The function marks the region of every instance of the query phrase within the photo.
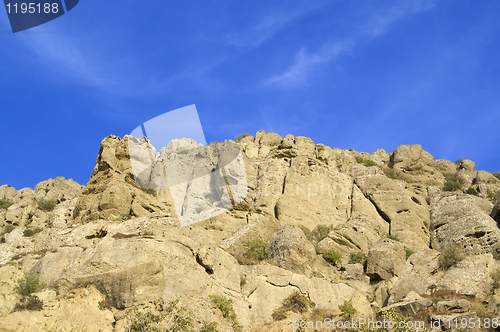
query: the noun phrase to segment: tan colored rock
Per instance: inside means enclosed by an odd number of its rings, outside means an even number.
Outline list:
[[[454,174],[457,172],[457,165],[454,163],[448,160],[444,159],[440,159],[436,161],[436,168],[443,173]]]
[[[356,177],[356,183],[366,196],[374,205],[379,213],[390,225],[390,231],[391,235],[395,235],[409,248],[415,251],[421,250],[429,247],[430,237],[429,231],[430,217],[429,210],[424,198],[408,190],[402,181],[394,180],[388,178],[382,175],[374,175],[366,177]]]
[[[279,267],[298,273],[309,274],[316,256],[316,252],[314,247],[301,230],[297,226],[289,225],[285,225],[274,235],[270,242],[270,247],[271,257]]]
[[[436,285],[441,289],[455,291],[458,293],[466,295],[473,295],[477,297],[485,297],[491,290],[491,280],[490,276],[496,269],[496,263],[491,254],[483,254],[481,255],[472,255],[467,257],[461,261],[454,267],[448,270],[445,275]]]
[[[51,201],[62,202],[76,198],[82,195],[82,186],[80,185],[72,179],[67,180],[63,177],[56,177],[58,178],[46,180],[39,183],[35,186],[34,193],[37,201],[47,200]]]
[[[481,208],[476,203],[484,203],[491,208],[491,204],[487,201],[470,195],[454,194],[444,194],[432,202],[431,206],[432,210],[431,217],[431,246],[438,250],[442,250],[451,246],[458,246],[457,249],[466,254],[475,254],[490,253],[500,246],[500,232],[495,221]]]
[[[389,239],[382,239],[373,245],[368,254],[366,272],[370,279],[375,280],[387,280],[395,276],[400,276],[404,269],[406,260],[405,258],[406,254],[403,245],[396,241]]]
[[[454,300],[442,301],[438,302],[435,306],[437,312],[444,312],[461,313],[468,312],[471,307],[471,302],[465,299],[457,299],[459,300]]]

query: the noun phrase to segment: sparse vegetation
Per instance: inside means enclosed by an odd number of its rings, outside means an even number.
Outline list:
[[[178,306],[179,300],[170,301],[167,308],[161,312],[151,308],[142,310],[140,310],[136,307],[128,318],[127,332],[153,332],[164,331],[179,332],[184,331],[189,332],[193,331],[193,320],[190,316],[190,313],[184,308]]]
[[[155,189],[153,189],[141,188],[142,191],[152,196],[157,197],[157,193]]]
[[[465,160],[463,159],[457,159],[455,162],[455,163],[457,166],[461,165],[461,163]]]
[[[415,253],[416,252],[410,249],[405,247],[406,257],[407,261],[409,257]]]
[[[466,192],[468,194],[476,196],[479,196],[479,192],[473,187],[469,187]]]
[[[342,313],[342,317],[346,320],[350,320],[356,313],[357,312],[356,310],[351,303],[345,300],[343,304],[339,306],[339,310],[340,309]]]
[[[154,236],[154,232],[150,231],[144,231],[142,235],[145,236]]]
[[[38,207],[39,209],[44,211],[49,212],[53,210],[57,204],[57,201],[53,200],[48,200],[44,199],[38,202]]]
[[[301,225],[299,227],[303,232],[307,239],[312,242],[314,239],[313,235],[310,229],[305,226]]]
[[[377,166],[377,163],[374,161],[370,159],[366,159],[361,157],[359,157],[355,159],[358,163],[362,164],[367,167],[376,166]]]
[[[319,242],[327,237],[330,232],[333,228],[333,225],[327,226],[329,225],[317,225],[312,232],[312,236],[316,239],[317,242]]]
[[[400,241],[399,237],[395,234],[388,234],[387,237],[392,240],[400,242]]]
[[[335,266],[340,263],[341,259],[342,259],[342,255],[336,251],[332,249],[330,250],[329,250],[321,256],[328,262],[328,263],[334,266]]]
[[[492,201],[495,202],[500,201],[500,191],[492,192],[494,191],[488,191],[487,198]]]
[[[218,328],[218,323],[216,322],[211,322],[211,323],[204,321],[202,324],[200,331],[201,332],[218,332],[217,326]]]
[[[366,261],[366,257],[364,253],[362,252],[352,252],[350,255],[349,265],[350,264],[360,264],[364,265],[364,264]]]
[[[393,168],[385,167],[382,168],[382,169],[385,175],[389,178],[397,180],[401,180],[409,183],[413,181],[406,175],[400,171]]]
[[[453,247],[446,248],[445,250],[441,252],[439,258],[438,257],[440,269],[444,270],[448,270],[451,267],[458,263],[462,258],[462,256],[460,252],[457,247],[453,246]]]
[[[30,272],[31,273],[25,273],[25,277],[21,279],[18,279],[18,283],[15,287],[14,289],[19,295],[24,296],[28,296],[35,292],[44,288],[47,286],[45,283],[40,282],[38,274]]]
[[[462,183],[456,178],[455,174],[449,173],[442,173],[445,177],[445,183],[442,189],[444,191],[454,191],[461,190],[462,188]]]
[[[245,243],[244,245],[246,249],[243,255],[245,257],[252,260],[256,260],[260,261],[269,258],[270,253],[269,252],[269,245],[261,240],[257,240],[255,241],[250,241]]]
[[[44,229],[40,228],[35,228],[33,229],[27,229],[23,231],[23,235],[26,237],[30,237],[42,231]]]
[[[27,310],[32,311],[39,311],[43,309],[43,301],[39,299],[36,295],[31,295],[27,297],[23,297],[18,304],[17,302],[12,312],[19,311]]]
[[[283,300],[282,307],[278,308],[273,312],[272,316],[274,320],[282,320],[286,318],[286,312],[291,311],[297,313],[305,313],[310,307],[314,307],[314,304],[309,301],[308,297],[302,294],[298,291],[296,291],[288,297]]]
[[[427,180],[425,183],[425,185],[430,186],[440,186],[440,183],[438,181],[434,180]]]
[[[240,281],[240,287],[243,287],[247,282],[246,278],[241,278]]]
[[[500,252],[495,252],[497,251],[493,252],[493,254],[492,254],[494,259],[496,260],[500,260]]]
[[[490,174],[492,174],[497,178],[500,180],[500,172],[493,172]]]
[[[216,305],[222,313],[223,317],[227,320],[232,324],[233,330],[240,331],[241,329],[237,320],[237,316],[234,310],[233,305],[232,299],[229,299],[223,296],[215,295],[210,295],[209,297],[210,301]]]
[[[236,138],[236,142],[237,142],[244,138],[248,136],[252,136],[250,134],[245,132],[246,133],[242,133],[242,134],[237,136]]]
[[[13,206],[13,202],[5,198],[1,198],[3,199],[0,199],[0,209],[8,209],[12,204]]]
[[[389,324],[385,325],[385,324],[381,327],[376,327],[375,325],[371,325],[367,324],[362,327],[354,328],[353,331],[360,332],[362,331],[367,332],[408,332],[417,331],[413,328],[407,327],[410,320],[410,318],[400,314],[397,308],[392,308],[394,309],[387,310],[381,313],[383,320],[389,322],[394,322],[390,326]]]
[[[2,236],[11,232],[15,229],[15,226],[11,224],[9,224],[5,226],[2,233],[1,232],[0,236]]]

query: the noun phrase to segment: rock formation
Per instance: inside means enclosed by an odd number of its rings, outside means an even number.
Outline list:
[[[497,315],[500,307],[500,241],[500,180],[491,173],[477,170],[471,160],[436,160],[419,145],[402,145],[390,153],[380,149],[370,154],[315,144],[310,138],[260,131],[254,136],[212,145],[210,151],[187,139],[174,140],[166,147],[155,147],[145,138],[109,136],[103,140],[89,182],[84,186],[63,178],[51,179],[21,190],[3,184],[0,191],[0,331],[66,330],[105,331],[131,331],[148,317],[165,328],[181,322],[197,331],[216,321],[218,331],[277,330],[288,327],[293,318],[300,316],[285,305],[288,298],[301,295],[312,304],[299,315],[305,318],[340,317],[345,300],[356,309],[355,317],[375,318],[393,309],[403,314],[429,318]],[[176,159],[180,153],[187,163],[206,163],[208,177],[184,176],[177,187],[165,180],[164,164]],[[225,167],[224,152],[231,144],[238,144],[247,179]],[[39,277],[39,288],[32,289],[30,297],[21,291],[22,277]],[[206,220],[181,228],[178,214],[207,216]],[[220,203],[219,208],[236,203],[235,208],[209,216],[207,208]],[[244,183],[246,196],[236,197],[227,193]],[[235,182],[220,182],[229,175],[235,176]],[[150,187],[154,181],[163,182],[163,187]],[[232,301],[230,305],[219,306],[222,300]],[[231,306],[236,314],[223,311]],[[214,204],[214,189],[219,202]],[[176,197],[186,197],[177,203]]]

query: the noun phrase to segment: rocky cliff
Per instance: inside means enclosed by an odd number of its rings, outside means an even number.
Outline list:
[[[102,141],[94,169],[86,186],[61,178],[51,179],[21,190],[5,185],[0,187],[0,331],[145,331],[157,327],[164,330],[242,331],[289,329],[293,318],[320,320],[347,316],[374,318],[397,309],[399,314],[426,320],[497,317],[500,306],[500,228],[500,180],[494,174],[477,170],[471,160],[436,160],[419,145],[401,145],[391,153],[381,150],[369,153],[338,149],[315,143],[307,137],[260,132],[233,142],[241,149],[246,175],[247,194],[232,210],[182,228],[177,215],[193,208],[192,213],[203,213],[208,197],[197,197],[196,204],[186,203],[179,211],[168,188],[144,188],[133,171],[132,147],[142,146],[157,153],[148,141],[127,136],[122,139],[111,135]],[[179,140],[157,154],[165,154],[191,146],[190,140]],[[152,167],[147,177],[160,176]],[[184,188],[196,185],[192,179]]]

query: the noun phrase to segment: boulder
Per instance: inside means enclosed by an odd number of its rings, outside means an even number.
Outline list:
[[[468,312],[471,308],[471,302],[465,299],[459,299],[457,300],[452,300],[442,301],[438,302],[435,306],[436,311],[441,313],[446,312],[457,313],[461,313]]]
[[[367,261],[366,274],[373,280],[387,280],[395,276],[400,276],[405,267],[406,255],[403,244],[390,239],[382,239],[374,244],[370,250],[367,257]]]
[[[271,257],[279,267],[284,268],[293,272],[304,274],[310,270],[315,258],[316,253],[314,247],[311,243],[305,236],[301,229],[293,225],[285,225],[275,234],[270,242],[270,247]]]
[[[496,250],[500,245],[500,231],[495,221],[477,203],[479,202],[487,205],[490,212],[492,204],[487,201],[470,195],[454,194],[444,194],[433,200],[431,207],[431,245],[433,249],[442,250],[452,246],[456,246],[458,250],[466,254],[477,254],[490,253]]]

